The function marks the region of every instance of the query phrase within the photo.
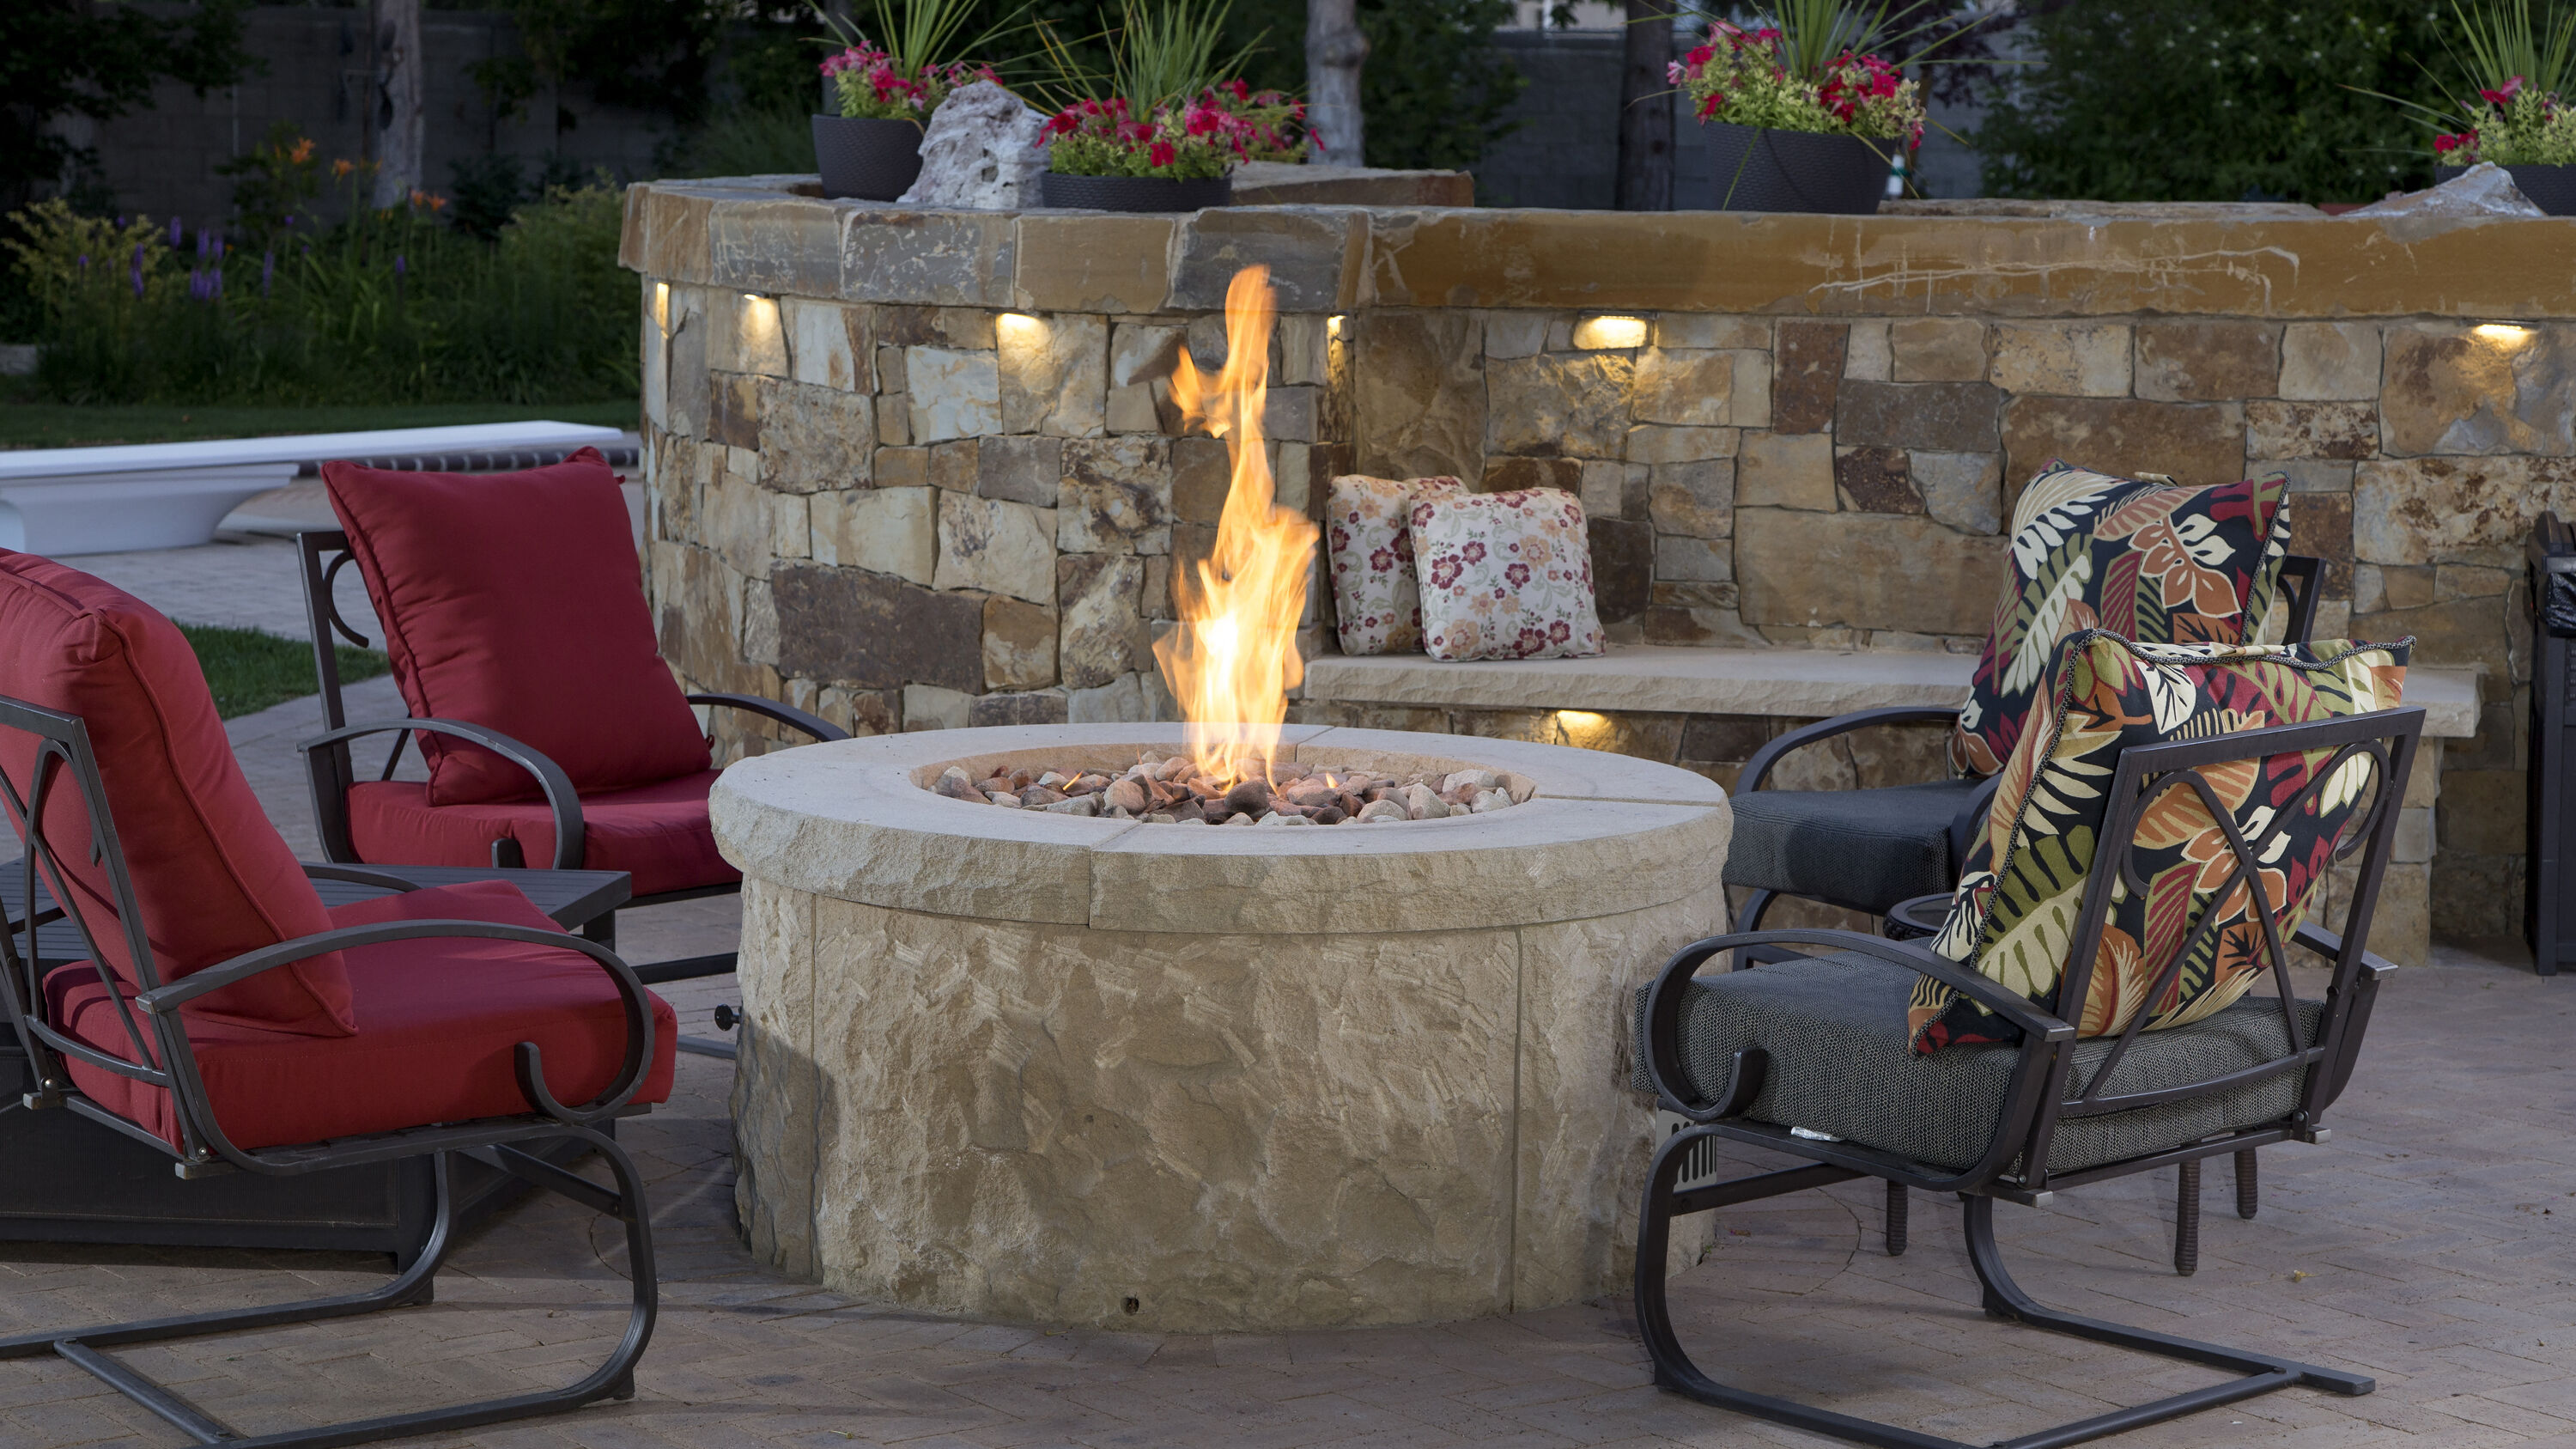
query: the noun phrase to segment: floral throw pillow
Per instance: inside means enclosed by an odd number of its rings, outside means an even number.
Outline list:
[[[2023,994],[2090,1036],[2118,1034],[2143,1010],[2150,1030],[2199,1020],[2238,999],[2268,966],[2259,907],[2217,820],[2187,784],[2153,799],[2134,830],[2134,870],[2147,888],[2114,893],[2082,1003],[2057,999],[2110,806],[2110,788],[2121,752],[2130,746],[2223,735],[2397,707],[2412,643],[2200,646],[2137,644],[2108,631],[2091,629],[2068,640],[2051,689],[2010,758],[1933,950]],[[2338,838],[2371,795],[2373,766],[2350,759],[2311,797],[2301,800],[2332,752],[2311,750],[2215,765],[2200,770],[2257,856],[2259,886],[2283,938],[2296,929],[2332,863]],[[2010,1026],[1943,984],[1921,977],[1909,1006],[1914,1048],[1927,1054],[1945,1046],[2011,1040]],[[2158,984],[2179,955],[2181,967],[2160,991]]]
[[[1334,477],[1329,486],[1326,543],[1341,651],[1353,655],[1413,652],[1422,648],[1422,619],[1409,514],[1414,501],[1466,492],[1464,485],[1452,476],[1394,480],[1358,475]]]
[[[2184,488],[2159,475],[2121,479],[2052,461],[2036,475],[2018,498],[2010,531],[2011,579],[1972,679],[1972,692],[1950,741],[1951,762],[1963,773],[1983,777],[2000,770],[2037,710],[2061,640],[2083,629],[2100,628],[2146,643],[2240,643],[2261,625],[2275,591],[2290,532],[2286,479],[2276,476],[2205,488]]]
[[[1410,518],[1420,575],[1419,590],[1426,652],[1442,661],[1590,656],[1605,652],[1606,639],[1598,620],[1585,514],[1578,499],[1561,489],[1541,488],[1491,494],[1438,496],[1414,502]]]

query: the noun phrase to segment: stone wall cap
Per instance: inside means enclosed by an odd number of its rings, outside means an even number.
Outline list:
[[[1675,766],[1559,746],[1453,736],[1295,726],[1283,729],[1285,754],[1333,759],[1348,751],[1405,768],[1401,758],[1496,769],[1529,777],[1538,794],[1504,811],[1441,820],[1296,830],[1172,826],[1015,810],[947,798],[923,787],[951,762],[1114,763],[1082,754],[1182,746],[1184,727],[1169,723],[995,728],[916,732],[806,746],[742,760],[724,771],[710,799],[712,825],[725,857],[748,876],[811,894],[934,914],[1151,931],[1336,933],[1490,928],[1589,918],[1664,904],[1705,888],[1732,832],[1724,791],[1703,777]]]
[[[2426,708],[2425,736],[2437,738],[2472,738],[2478,733],[2479,702],[2478,689],[2480,668],[2472,666],[2446,667],[2409,666],[2403,692],[2404,704]]]
[[[1594,658],[1450,663],[1420,655],[1320,656],[1306,661],[1304,695],[1308,700],[1467,707],[1821,717],[1867,708],[1903,705],[1955,705],[1966,697],[1975,663],[1973,655],[1889,650],[1736,649],[1640,645],[1614,647]]]

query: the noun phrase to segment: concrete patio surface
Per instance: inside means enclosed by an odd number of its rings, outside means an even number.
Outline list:
[[[2186,1280],[2169,1269],[2173,1175],[2160,1172],[2065,1194],[2043,1209],[2000,1208],[2000,1232],[2027,1288],[2054,1305],[2375,1373],[2380,1391],[2354,1400],[2294,1389],[2126,1436],[2126,1446],[2576,1445],[2576,1084],[2568,1073],[2576,978],[2542,981],[2503,945],[2449,948],[2391,981],[2329,1144],[2266,1148],[2261,1216],[2239,1221],[2223,1164],[2207,1172],[2202,1270]],[[683,1056],[673,1101],[621,1130],[650,1178],[664,1289],[660,1325],[632,1402],[415,1444],[604,1449],[905,1444],[928,1449],[1102,1449],[1823,1443],[1654,1390],[1623,1298],[1453,1325],[1271,1336],[1153,1336],[945,1321],[845,1299],[760,1269],[733,1228],[727,1063]],[[1675,1313],[1705,1368],[1745,1385],[1980,1443],[2209,1381],[2213,1374],[1984,1319],[1948,1203],[1917,1202],[1911,1252],[1892,1260],[1879,1251],[1877,1185],[1858,1183],[1724,1212],[1716,1248],[1674,1287]],[[623,1324],[622,1239],[610,1220],[550,1197],[515,1208],[460,1244],[432,1306],[355,1320],[154,1347],[124,1357],[252,1432],[568,1382],[601,1356]],[[0,1333],[344,1291],[382,1277],[384,1261],[348,1255],[0,1245]],[[181,1436],[67,1363],[0,1362],[0,1445],[178,1445]],[[311,825],[290,747],[307,700],[235,723],[234,741],[271,812],[305,849]],[[623,930],[637,960],[708,949],[731,928],[724,913],[687,907]],[[722,978],[670,990],[690,1031],[731,991]]]

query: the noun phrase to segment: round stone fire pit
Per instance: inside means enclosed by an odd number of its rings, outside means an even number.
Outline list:
[[[1694,773],[1621,756],[1519,742],[1309,726],[1285,729],[1282,758],[1394,774],[1477,769],[1516,774],[1536,789],[1511,809],[1351,828],[1221,830],[990,807],[930,789],[952,764],[979,778],[1019,765],[1119,769],[1184,746],[1180,725],[1117,724],[930,731],[816,745],[747,760],[726,771],[711,801],[718,842],[746,877],[740,979],[745,1014],[735,1095],[740,1211],[756,1252],[782,1268],[857,1296],[972,1317],[1193,1332],[1446,1320],[1532,1309],[1626,1289],[1637,1194],[1650,1150],[1650,1106],[1626,1088],[1629,995],[1679,944],[1723,929],[1722,864],[1732,822],[1722,790]]]

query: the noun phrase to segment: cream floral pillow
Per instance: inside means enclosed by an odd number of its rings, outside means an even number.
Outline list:
[[[1341,652],[1356,655],[1419,651],[1422,647],[1422,618],[1412,537],[1406,520],[1414,502],[1466,492],[1462,483],[1452,476],[1396,480],[1345,474],[1330,482],[1326,540]]]
[[[1428,654],[1442,660],[1567,657],[1603,654],[1606,642],[1597,615],[1585,516],[1578,498],[1558,489],[1541,488],[1483,495],[1447,495],[1415,501],[1409,517],[1417,558],[1422,626]]]

